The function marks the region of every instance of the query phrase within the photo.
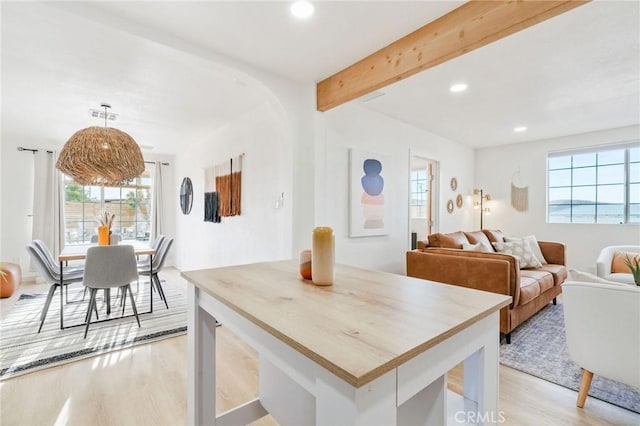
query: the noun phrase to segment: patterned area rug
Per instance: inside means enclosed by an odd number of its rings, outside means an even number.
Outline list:
[[[500,363],[518,370],[576,391],[578,390],[581,377],[581,369],[569,357],[566,345],[564,326],[563,308],[561,302],[557,305],[549,305],[514,330],[510,345],[503,342],[500,348]],[[640,414],[640,389],[594,375],[586,404],[593,397]]]
[[[40,313],[46,299],[46,294],[22,294],[0,325],[0,380],[112,351],[175,336],[186,333],[186,322],[187,310],[186,297],[174,287],[163,282],[163,286],[169,307],[168,311],[156,292],[154,294],[153,312],[140,315],[140,329],[134,316],[91,325],[86,339],[82,338],[86,327],[80,326],[59,330],[59,312],[60,300],[58,291],[54,296],[42,332],[37,333],[40,322]],[[65,325],[83,324],[88,304],[88,297],[83,301],[83,287],[70,288],[69,303],[64,304],[64,313]],[[141,281],[139,294],[134,295],[139,313],[149,311],[149,291],[148,282]],[[119,318],[122,313],[119,300],[112,289],[111,313],[109,318]],[[106,319],[106,308],[100,291],[97,296],[99,320]],[[132,314],[128,296],[124,315]],[[96,321],[94,313],[91,321]],[[134,282],[132,289],[136,287]]]

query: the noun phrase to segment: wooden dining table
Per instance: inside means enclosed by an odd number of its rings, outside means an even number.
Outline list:
[[[64,317],[63,308],[64,304],[63,295],[64,265],[70,261],[86,259],[88,248],[96,246],[95,244],[83,244],[79,245],[69,245],[64,247],[58,258],[60,266],[60,328],[62,329],[85,325],[85,323],[71,325],[65,327],[64,322]],[[149,269],[150,277],[149,281],[150,289],[150,298],[149,311],[138,313],[141,314],[153,313],[153,305],[152,288],[153,284],[152,275],[152,269],[153,257],[156,253],[156,250],[146,245],[132,244],[133,245],[136,256],[149,256]],[[107,292],[105,297],[108,308],[109,306],[109,297]],[[98,322],[111,320],[107,319]]]

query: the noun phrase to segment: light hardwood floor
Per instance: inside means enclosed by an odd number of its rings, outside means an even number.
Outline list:
[[[56,424],[83,425],[183,425],[186,419],[186,336],[182,336],[107,354],[28,374],[0,382],[0,424],[4,426],[13,425],[51,425]],[[592,398],[588,399],[584,410],[574,406],[578,393],[500,365],[500,407],[507,425],[604,425],[615,424],[640,425],[639,415]],[[217,363],[218,380],[216,400],[218,411],[223,412],[257,396],[257,369],[255,352],[222,326],[218,328]],[[462,379],[461,368],[456,367],[448,375],[450,390],[459,391]],[[163,275],[168,281],[179,284],[180,288],[186,288],[177,271],[169,268]],[[19,292],[44,292],[48,286],[27,284],[20,287]],[[9,299],[3,299],[0,303],[1,315],[5,316],[17,295]],[[268,416],[253,424],[258,425],[276,425],[275,421]]]

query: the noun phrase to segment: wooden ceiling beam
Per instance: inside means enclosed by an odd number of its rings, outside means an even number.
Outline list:
[[[317,84],[317,110],[325,111],[459,56],[563,13],[588,2],[590,0],[525,0],[493,1],[473,0],[387,46]]]

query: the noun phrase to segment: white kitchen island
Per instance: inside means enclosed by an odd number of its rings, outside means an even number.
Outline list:
[[[300,278],[296,259],[185,272],[181,275],[189,281],[188,349],[188,425],[238,425],[249,423],[269,413],[282,425],[439,425],[447,422],[446,372],[464,360],[464,396],[476,412],[464,417],[489,421],[498,419],[499,310],[510,303],[511,297],[381,272],[336,264],[336,280],[333,286],[320,287]],[[259,353],[259,397],[225,413],[215,414],[215,349],[216,319]]]

